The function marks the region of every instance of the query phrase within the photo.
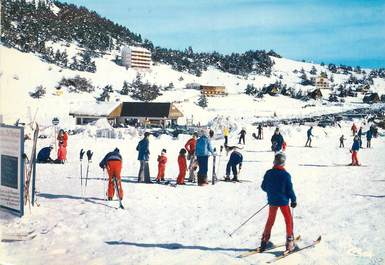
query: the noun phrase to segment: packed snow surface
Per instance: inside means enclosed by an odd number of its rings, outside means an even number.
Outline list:
[[[191,183],[176,188],[164,185],[137,183],[138,160],[135,148],[139,138],[134,136],[125,140],[94,138],[83,135],[69,136],[68,161],[65,165],[41,164],[37,165],[37,186],[39,207],[27,208],[25,216],[21,219],[5,212],[0,212],[2,230],[18,232],[34,230],[37,235],[33,240],[0,244],[0,259],[2,264],[212,264],[263,264],[275,257],[282,249],[241,259],[235,257],[239,254],[258,246],[267,216],[266,208],[230,238],[228,234],[266,203],[266,195],[260,188],[264,172],[272,166],[273,154],[270,150],[270,138],[274,128],[265,128],[263,141],[251,139],[252,127],[247,127],[246,144],[243,149],[244,163],[240,177],[242,183],[219,182],[205,187],[199,187]],[[380,130],[380,136],[372,141],[373,148],[360,150],[359,159],[363,166],[359,167],[346,166],[350,161],[349,148],[352,142],[349,123],[343,123],[341,128],[314,128],[313,148],[304,148],[307,126],[282,126],[281,131],[288,145],[286,169],[290,172],[299,204],[294,210],[294,232],[303,238],[298,244],[304,245],[322,235],[322,242],[316,247],[290,256],[276,264],[383,264],[385,257],[383,250],[385,230],[385,209],[384,205],[385,165],[381,160],[385,154],[384,132]],[[106,186],[103,171],[97,166],[104,154],[118,146],[123,156],[123,168],[122,172],[125,210],[117,209],[118,201],[105,201]],[[166,148],[169,161],[166,170],[166,178],[174,182],[178,174],[177,153],[190,136],[181,135],[177,140],[169,137],[150,138],[150,164],[151,176],[155,178],[157,171],[156,159],[162,148]],[[78,158],[79,148],[92,149],[95,153],[89,169],[88,184],[82,195],[80,183],[80,163]],[[283,216],[279,213],[270,239],[277,244],[285,240]],[[227,157],[224,151],[217,165],[219,178],[223,178]],[[346,138],[346,148],[338,148],[338,138],[343,133]],[[43,139],[38,142],[39,149],[49,144],[51,139]],[[237,136],[235,132],[230,135],[230,144],[237,143]],[[223,143],[223,139],[212,141],[217,148]],[[87,166],[83,160],[83,171]],[[208,174],[211,178],[211,166]]]

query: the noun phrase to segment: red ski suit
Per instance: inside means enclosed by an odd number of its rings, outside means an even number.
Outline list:
[[[118,160],[109,160],[111,161],[107,161],[107,171],[109,176],[109,180],[108,187],[107,195],[109,198],[113,198],[115,191],[113,179],[114,175],[116,177],[118,184],[119,196],[122,201],[123,197],[123,191],[121,183],[121,176],[122,162]]]
[[[195,153],[196,143],[197,140],[194,138],[190,138],[192,139],[189,139],[185,145],[185,148],[190,155],[194,154]]]
[[[183,184],[185,183],[185,179],[187,167],[187,161],[185,156],[184,155],[180,155],[178,156],[179,174],[177,178],[177,184]]]
[[[165,154],[158,156],[158,174],[156,180],[164,180],[165,175],[165,171],[167,160],[167,158]]]
[[[61,161],[65,161],[66,160],[66,156],[67,152],[66,147],[62,144],[60,144],[58,149],[57,158],[57,159]]]

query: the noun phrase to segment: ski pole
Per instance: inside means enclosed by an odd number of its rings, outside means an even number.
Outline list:
[[[265,208],[268,204],[267,202],[265,205],[256,212],[244,222],[237,228],[232,232],[229,235],[228,233],[229,237],[233,237],[231,236],[237,231],[248,222],[256,215]]]

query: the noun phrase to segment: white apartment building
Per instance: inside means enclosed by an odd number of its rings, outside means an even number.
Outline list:
[[[122,49],[121,56],[122,60],[121,58],[122,65],[130,68],[145,69],[149,69],[151,65],[151,52],[145,48],[139,47],[129,46],[131,47],[123,47]]]

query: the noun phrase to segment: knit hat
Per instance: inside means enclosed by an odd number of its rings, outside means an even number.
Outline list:
[[[277,153],[275,156],[273,163],[276,166],[284,166],[285,164],[286,159],[286,155],[283,153]]]

